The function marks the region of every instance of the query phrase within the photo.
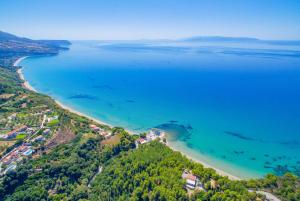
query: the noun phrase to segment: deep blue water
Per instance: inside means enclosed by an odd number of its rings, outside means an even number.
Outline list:
[[[261,176],[269,172],[281,174],[288,170],[300,175],[300,52],[294,47],[253,47],[245,49],[242,44],[229,47],[210,45],[165,43],[111,42],[73,42],[71,49],[56,56],[46,57],[34,57],[28,58],[22,62],[25,77],[34,88],[55,98],[67,105],[92,116],[114,125],[123,126],[131,130],[142,131],[156,126],[171,132],[170,140],[177,148],[218,168],[240,177],[254,177]]]

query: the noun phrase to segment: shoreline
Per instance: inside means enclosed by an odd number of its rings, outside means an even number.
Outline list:
[[[222,176],[226,176],[231,180],[242,180],[242,178],[238,177],[220,169],[208,164],[209,163],[204,162],[204,161],[194,157],[191,155],[187,154],[183,151],[177,148],[170,142],[169,141],[167,136],[167,141],[166,145],[174,151],[178,151],[189,159],[201,164],[206,168],[211,168],[215,170],[217,174],[221,175]],[[53,99],[57,105],[66,110],[72,113],[76,114],[80,116],[83,116],[99,124],[105,125],[111,127],[111,128],[115,126],[112,125],[107,123],[83,113],[76,110],[70,107],[65,105],[59,101],[53,98]],[[25,88],[36,93],[40,93],[38,91],[34,89],[24,77],[23,73],[22,72],[22,67],[21,67],[17,70],[18,76],[19,74],[20,79],[24,81],[23,86]],[[27,57],[22,57],[15,61],[14,66],[17,66],[20,62],[26,58],[28,57],[26,56]],[[137,134],[134,132],[129,130],[124,128],[129,134]]]
[[[20,67],[17,71],[18,74],[21,80],[23,81],[22,86],[27,89],[33,92],[38,93],[37,90],[36,90],[31,86],[27,80],[26,81],[22,72],[22,70]]]
[[[24,77],[23,73],[22,72],[22,67],[20,67],[17,71],[18,74],[21,80],[23,81],[22,86],[27,89],[33,92],[34,92],[38,93],[37,92],[29,83]],[[13,65],[14,67],[18,67],[19,63],[23,60],[27,58],[29,56],[23,56],[25,57],[21,57],[15,61]]]
[[[13,66],[16,67],[18,66],[20,62],[28,57],[29,56],[24,56],[22,57],[21,57],[14,62]]]
[[[228,177],[231,180],[243,180],[243,179],[237,176],[231,174],[225,171],[215,167],[202,160],[198,158],[197,158],[191,154],[188,154],[184,151],[183,151],[171,142],[168,139],[166,145],[174,151],[178,151],[179,152],[186,157],[191,160],[197,163],[199,163],[203,165],[203,167],[208,168],[210,168],[216,171],[216,173],[222,176]]]
[[[80,116],[83,116],[94,121],[95,122],[99,124],[102,124],[110,127],[114,127],[113,126],[109,124],[98,119],[94,118],[90,116],[80,112],[70,107],[65,105],[59,101],[55,99],[54,98],[55,103],[61,107],[62,108],[72,113],[76,114]]]
[[[93,117],[90,116],[84,113],[80,112],[75,109],[74,109],[69,106],[67,106],[59,101],[55,99],[54,99],[51,97],[55,102],[57,105],[66,110],[70,112],[78,115],[81,116],[85,117],[99,124],[106,125],[104,126],[109,126],[111,128],[116,127],[110,124]],[[136,133],[125,128],[124,128],[126,132],[127,132],[132,135],[136,134]]]

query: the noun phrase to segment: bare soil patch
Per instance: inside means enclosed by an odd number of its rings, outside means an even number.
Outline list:
[[[112,146],[118,144],[120,141],[121,136],[118,134],[116,135],[109,137],[111,138],[106,139],[101,142],[101,145],[105,145]]]
[[[73,131],[69,128],[62,128],[58,130],[49,141],[45,145],[47,149],[50,149],[55,147],[60,144],[64,144],[69,142],[75,138],[75,135]]]

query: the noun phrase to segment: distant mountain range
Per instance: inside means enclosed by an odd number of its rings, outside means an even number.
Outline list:
[[[31,41],[30,39],[19,37],[12,34],[6,32],[0,31],[0,41],[21,41],[19,40],[26,41]]]
[[[22,37],[19,37],[17,36],[6,32],[0,31],[0,41],[15,41],[26,42],[39,43],[43,44],[60,46],[65,45],[70,45],[71,43],[67,40],[34,40]]]
[[[188,42],[201,42],[220,43],[249,43],[262,44],[281,45],[291,45],[300,46],[300,40],[263,40],[255,38],[247,37],[232,37],[214,36],[195,36],[197,37],[193,37],[182,39],[179,41]]]
[[[29,56],[38,55],[36,56],[45,55],[50,55],[57,54],[61,50],[68,50],[68,45],[72,44],[66,40],[34,40],[17,36],[12,34],[0,31],[0,66],[8,67],[12,65],[15,60],[23,56]]]
[[[15,35],[1,31],[0,32],[0,52],[3,53],[38,53],[36,54],[41,53],[41,54],[48,53],[56,53],[59,51],[57,50],[67,49],[67,46],[71,44],[69,41],[65,40],[32,40],[27,38],[19,37]]]

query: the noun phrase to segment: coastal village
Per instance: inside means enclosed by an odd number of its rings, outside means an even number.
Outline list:
[[[59,131],[60,116],[54,111],[50,109],[41,109],[37,112],[32,114],[18,113],[13,113],[9,115],[1,117],[0,121],[2,126],[3,126],[0,132],[0,146],[1,150],[0,155],[0,176],[16,169],[18,164],[24,159],[35,157],[37,157],[40,153],[41,148],[45,151],[50,148],[54,144],[58,137]],[[162,143],[166,143],[166,135],[164,131],[154,128],[145,133],[143,133],[137,136],[135,143],[136,148],[139,148],[139,146],[157,140]],[[94,133],[108,140],[112,137],[114,137],[110,129],[104,128],[97,124],[90,124],[89,129]],[[191,189],[196,188],[197,184],[190,181],[197,181],[190,176],[182,176],[187,178],[187,187]]]
[[[1,150],[0,161],[0,176],[16,169],[18,164],[22,162],[23,159],[38,157],[42,153],[41,150],[45,152],[50,149],[59,144],[63,144],[68,137],[68,132],[59,130],[60,116],[55,112],[49,109],[48,109],[32,114],[14,113],[6,117],[2,117],[0,120],[4,126],[0,133],[0,146]],[[112,132],[106,127],[101,129],[101,125],[89,124],[90,131],[101,136],[105,139],[112,137]],[[24,118],[31,122],[35,122],[34,124],[30,123],[24,123]],[[34,121],[35,117],[38,120]]]
[[[24,160],[37,157],[58,145],[68,142],[75,137],[74,132],[68,128],[64,128],[63,117],[64,110],[44,104],[40,104],[38,99],[27,94],[1,94],[0,99],[0,107],[7,112],[0,113],[0,124],[1,128],[0,133],[0,177],[8,173],[8,172],[16,170],[17,166]],[[87,133],[92,133],[102,137],[105,143],[113,140],[118,137],[113,135],[111,128],[90,120],[89,121],[91,122],[86,130]],[[158,129],[152,129],[148,132],[137,136],[135,142],[136,148],[143,144],[156,140],[165,143],[165,133]],[[73,122],[74,126],[77,122]]]
[[[7,115],[1,116],[0,122],[2,126],[0,133],[0,176],[16,169],[18,164],[24,159],[35,157],[37,157],[40,153],[41,148],[45,151],[50,148],[54,144],[58,137],[59,131],[60,116],[55,111],[41,107],[37,112],[31,114],[23,113],[14,113]],[[141,145],[157,140],[163,143],[166,143],[166,135],[164,131],[157,129],[150,129],[147,133],[143,133],[138,136],[135,142],[136,148],[137,148]],[[113,137],[111,130],[106,127],[101,127],[101,125],[91,124],[90,123],[89,128],[93,133],[97,134],[107,140]]]
[[[34,113],[30,114],[24,113],[13,113],[7,116],[1,116],[0,123],[1,121],[2,128],[0,132],[0,151],[1,156],[0,163],[0,175],[4,174],[15,169],[16,169],[18,163],[24,159],[32,156],[38,148],[44,145],[47,139],[50,139],[52,133],[53,133],[57,130],[57,126],[59,123],[59,117],[56,113],[49,109],[40,109]]]

